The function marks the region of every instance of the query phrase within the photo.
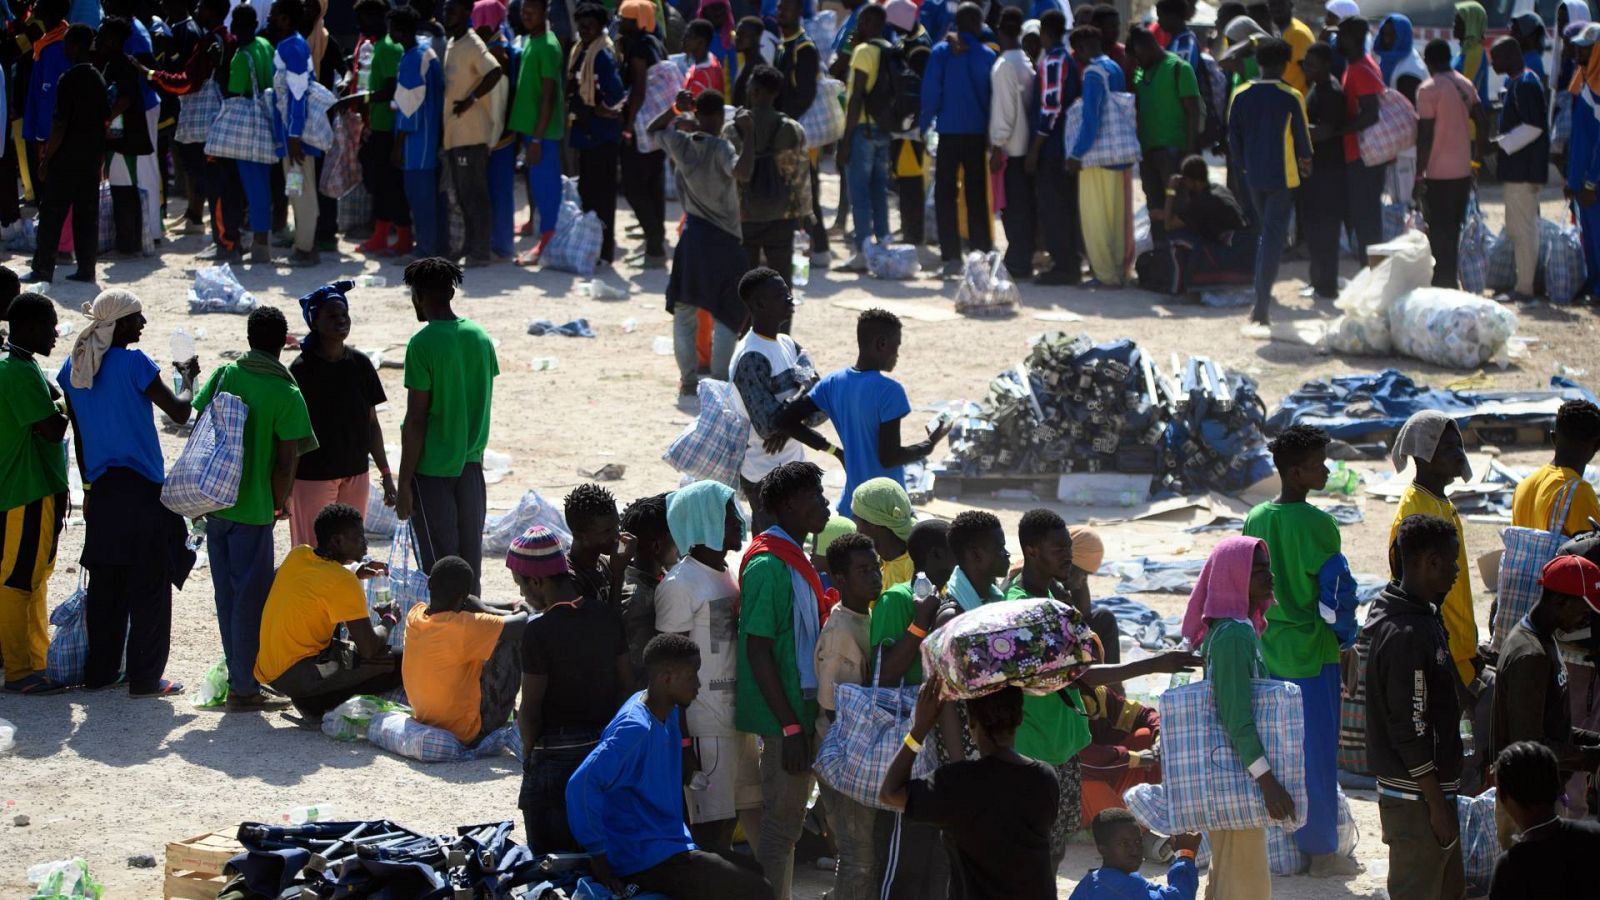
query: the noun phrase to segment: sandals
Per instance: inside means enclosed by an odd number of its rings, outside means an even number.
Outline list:
[[[41,696],[57,694],[67,691],[69,686],[50,679],[41,673],[36,673],[14,683],[8,683],[3,687],[6,693],[31,696]]]
[[[178,695],[184,693],[185,689],[182,683],[165,679],[162,679],[155,690],[150,692],[129,692],[129,697],[138,699],[151,698],[158,698]]]

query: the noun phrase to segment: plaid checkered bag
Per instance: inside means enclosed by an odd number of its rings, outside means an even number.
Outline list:
[[[1347,679],[1341,691],[1339,747],[1337,753],[1337,765],[1340,770],[1359,775],[1370,775],[1367,760],[1366,735],[1366,706],[1365,661],[1371,646],[1370,636],[1364,631],[1359,633],[1354,645],[1357,661],[1353,678]]]
[[[178,458],[169,469],[161,493],[161,503],[170,510],[188,518],[197,518],[232,506],[237,500],[244,460],[244,429],[249,410],[239,397],[225,391],[226,372],[210,402],[203,410]]]
[[[1167,836],[1173,833],[1167,821],[1167,802],[1164,785],[1159,784],[1139,784],[1131,787],[1123,794],[1123,801],[1142,827],[1158,835]],[[1196,852],[1196,866],[1200,869],[1208,869],[1211,855],[1211,848],[1208,836],[1202,833],[1200,845]]]
[[[313,80],[308,83],[306,102],[306,111],[301,138],[303,144],[325,152],[333,146],[335,134],[327,114],[337,99],[328,88]],[[278,127],[286,129],[288,118],[288,104],[290,97],[284,74],[280,73],[274,76],[274,96]]]
[[[114,201],[109,182],[101,181],[98,204],[99,214],[97,226],[98,231],[99,253],[109,253],[115,249],[115,230]],[[149,192],[139,188],[141,223],[149,222],[153,213],[151,209]],[[149,252],[154,249],[153,239],[146,228],[140,227],[141,248]],[[119,156],[112,164],[122,164]]]
[[[173,138],[175,142],[182,144],[206,143],[211,127],[221,112],[223,101],[221,89],[214,80],[208,79],[198,91],[180,97],[180,110]]]
[[[321,193],[336,200],[341,199],[361,183],[362,175],[359,159],[360,138],[363,126],[359,115],[349,112],[340,114],[333,124],[334,140],[320,169],[318,186]]]
[[[207,156],[268,164],[276,163],[280,157],[277,138],[276,118],[273,112],[273,93],[270,88],[260,90],[254,66],[248,66],[254,96],[225,97],[221,110],[208,133],[204,149]]]
[[[1563,225],[1541,219],[1540,234],[1539,271],[1543,273],[1545,294],[1554,303],[1569,303],[1581,289],[1586,275],[1586,268],[1579,230],[1571,224]]]
[[[377,712],[368,723],[367,739],[378,746],[395,754],[428,763],[459,762],[500,755],[520,746],[515,724],[509,724],[489,734],[474,747],[465,746],[449,731],[417,722],[408,711]]]
[[[363,185],[359,183],[337,201],[337,211],[338,227],[340,231],[347,231],[370,223],[372,219],[372,206],[370,196]]]
[[[702,378],[697,389],[700,408],[697,418],[669,445],[662,458],[676,469],[694,480],[715,480],[737,489],[739,472],[747,446],[750,427],[748,420],[737,412],[732,403],[732,386],[727,382]]]
[[[815,99],[798,120],[805,137],[805,149],[812,150],[838,142],[845,135],[846,113],[843,103],[845,87],[839,80],[823,77],[818,79]]]
[[[1166,691],[1159,700],[1163,736],[1162,763],[1172,827],[1180,831],[1241,830],[1265,827],[1273,823],[1256,782],[1246,773],[1218,717],[1210,681],[1203,681]],[[1295,817],[1286,827],[1297,828],[1305,823],[1307,796],[1303,752],[1305,729],[1299,687],[1291,683],[1257,678],[1252,683],[1252,703],[1257,729],[1275,776],[1295,802]]]
[[[1282,876],[1291,876],[1304,873],[1309,869],[1311,858],[1299,849],[1292,831],[1271,825],[1267,830],[1269,867],[1272,874]],[[1337,854],[1352,857],[1359,842],[1359,831],[1347,798],[1341,790],[1337,794],[1336,827],[1337,831]]]
[[[1547,530],[1511,526],[1501,531],[1504,550],[1498,574],[1496,611],[1493,624],[1492,645],[1498,651],[1500,642],[1533,607],[1543,592],[1538,582],[1544,566],[1557,555],[1558,550],[1567,539],[1563,531],[1573,499],[1581,482],[1575,479],[1565,484],[1552,511]]]
[[[903,743],[903,738],[909,731],[919,686],[881,687],[876,674],[881,667],[882,651],[880,646],[874,668],[874,678],[872,687],[842,683],[835,687],[836,717],[816,755],[812,768],[822,781],[839,792],[870,808],[886,809],[879,799],[879,791],[889,767]],[[925,778],[937,767],[936,752],[930,748],[918,754],[913,767],[912,777]]]
[[[1488,252],[1492,237],[1485,223],[1475,190],[1470,197],[1458,247],[1458,273],[1462,290],[1475,294],[1482,294],[1487,286]]]
[[[1409,100],[1393,89],[1386,89],[1378,98],[1378,119],[1374,124],[1358,133],[1358,142],[1362,164],[1370,167],[1382,165],[1394,160],[1404,150],[1416,145],[1417,115]]]
[[[1516,278],[1514,248],[1508,234],[1503,231],[1489,239],[1485,280],[1487,291],[1502,292],[1511,290],[1516,285]]]
[[[674,104],[676,97],[684,82],[677,65],[668,59],[650,66],[646,73],[645,95],[635,115],[633,129],[639,153],[648,153],[659,149],[657,138],[648,132],[648,126]]]
[[[564,202],[554,235],[541,256],[541,267],[548,269],[571,272],[586,277],[592,277],[604,242],[604,227],[594,211],[583,212],[575,205],[570,206]]]
[[[1108,84],[1099,119],[1100,123],[1094,143],[1081,160],[1083,167],[1103,167],[1126,166],[1140,161],[1142,155],[1136,128],[1136,107],[1134,95],[1126,91],[1111,91]],[[1064,129],[1064,145],[1069,153],[1075,145],[1083,124],[1083,98],[1079,97],[1069,108]],[[1091,67],[1085,71],[1097,73],[1102,80],[1108,76]]]
[[[1461,847],[1466,884],[1469,896],[1481,896],[1487,893],[1496,860],[1500,854],[1495,817],[1497,789],[1491,788],[1474,797],[1458,795],[1456,799]]]
[[[72,686],[81,685],[84,680],[88,642],[85,611],[86,589],[83,573],[81,569],[77,589],[50,613],[49,622],[55,629],[48,646],[45,676],[56,683]]]

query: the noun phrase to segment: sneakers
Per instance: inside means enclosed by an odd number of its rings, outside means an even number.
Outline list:
[[[824,270],[830,267],[832,263],[832,256],[830,252],[825,250],[811,253],[809,257],[809,261],[810,265],[813,270]]]
[[[1048,286],[1076,286],[1082,283],[1081,274],[1071,272],[1056,268],[1038,273],[1034,280],[1036,284]]]
[[[863,251],[857,250],[848,258],[844,264],[840,267],[842,271],[863,273],[867,272],[869,268],[867,258]]]
[[[258,712],[279,710],[288,708],[293,704],[289,699],[279,696],[270,696],[263,692],[250,695],[238,695],[230,692],[225,704],[225,712]]]

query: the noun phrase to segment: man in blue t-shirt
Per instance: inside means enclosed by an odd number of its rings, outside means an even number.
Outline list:
[[[819,412],[830,417],[842,448],[834,454],[845,464],[846,484],[838,505],[840,516],[850,516],[850,499],[856,486],[872,478],[889,477],[904,487],[903,465],[926,458],[951,429],[949,423],[940,424],[927,439],[907,446],[901,443],[900,421],[912,411],[903,386],[886,375],[897,363],[902,337],[901,320],[886,310],[874,308],[861,313],[857,323],[858,358],[854,366],[828,374],[806,395],[790,401],[778,418],[777,433],[799,439],[805,419]]]

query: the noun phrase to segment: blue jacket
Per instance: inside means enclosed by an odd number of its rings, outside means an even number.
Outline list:
[[[1568,188],[1575,192],[1581,191],[1587,183],[1600,183],[1600,111],[1595,107],[1600,101],[1586,84],[1580,94],[1571,99],[1571,129],[1569,138],[1566,180]]]
[[[396,112],[395,131],[402,143],[402,171],[431,171],[437,168],[444,110],[444,82],[441,62],[431,46],[431,40],[419,35],[415,46],[407,50],[402,58],[397,74],[395,98],[392,102]]]
[[[51,133],[55,104],[57,82],[69,67],[65,54],[63,42],[58,41],[43,49],[39,59],[32,64],[23,117],[23,135],[25,140],[42,142],[48,140]]]
[[[1231,159],[1242,161],[1242,180],[1247,187],[1257,190],[1287,190],[1298,186],[1300,180],[1296,165],[1298,159],[1311,159],[1312,153],[1302,99],[1294,89],[1278,81],[1255,81],[1235,92],[1228,118],[1228,139]],[[1292,154],[1286,151],[1286,129],[1292,144]]]
[[[941,42],[953,26],[955,12],[959,4],[956,0],[923,0],[919,12],[919,21],[935,44]]]
[[[1319,612],[1324,622],[1328,624],[1338,639],[1341,647],[1348,647],[1352,645],[1359,631],[1355,616],[1357,605],[1356,581],[1351,571],[1348,560],[1342,553],[1334,553],[1323,565],[1317,574],[1319,589]]]
[[[1044,139],[1040,153],[1041,158],[1048,160],[1061,160],[1065,155],[1064,130],[1067,110],[1082,93],[1082,83],[1077,64],[1065,46],[1044,51],[1040,56],[1036,69],[1035,86],[1029,108],[1034,136]]]
[[[279,41],[274,58],[275,79],[282,77],[284,85],[276,107],[284,111],[280,125],[286,138],[298,138],[303,135],[307,117],[309,88],[316,75],[311,70],[311,53],[308,42],[301,35],[293,34]],[[302,148],[307,156],[322,157],[322,151],[303,143]]]
[[[957,56],[948,41],[941,40],[932,50],[923,75],[919,126],[925,133],[937,123],[937,132],[942,135],[987,135],[992,92],[990,71],[998,55],[984,43],[980,35],[962,34],[966,50]]]
[[[1168,885],[1163,887],[1145,878],[1139,872],[1127,873],[1107,867],[1090,870],[1071,895],[1069,900],[1194,900],[1198,890],[1198,872],[1194,861],[1180,857],[1169,868],[1167,877]]]

